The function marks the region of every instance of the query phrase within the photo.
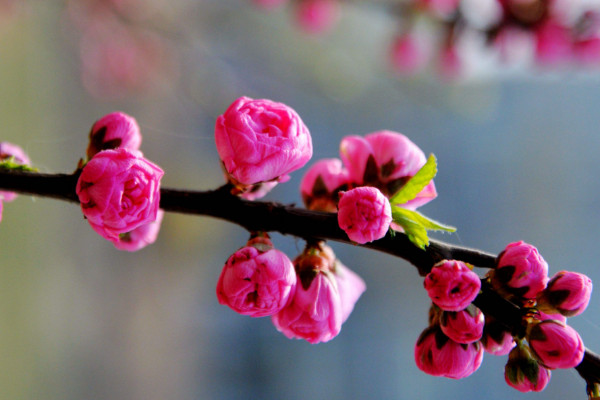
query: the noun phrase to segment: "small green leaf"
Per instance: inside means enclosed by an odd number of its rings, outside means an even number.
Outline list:
[[[10,158],[3,160],[0,161],[0,169],[12,170],[28,172],[38,172],[38,169],[32,167],[28,165],[16,163],[14,157],[10,157]]]
[[[415,211],[396,206],[392,206],[392,213],[393,221],[402,227],[409,240],[422,249],[429,245],[429,241],[427,233],[428,230],[445,231],[452,232],[456,231],[456,228],[442,224],[427,217]]]
[[[409,240],[418,247],[424,250],[429,243],[427,231],[422,225],[400,214],[393,214],[394,221],[402,227]]]
[[[456,228],[448,225],[443,224],[439,222],[429,218],[420,213],[416,211],[410,210],[396,206],[392,206],[392,215],[395,222],[397,218],[402,218],[411,220],[420,225],[427,230],[454,232],[456,231]]]
[[[431,181],[437,173],[437,161],[435,156],[432,153],[423,167],[394,194],[390,200],[390,204],[403,204],[415,198],[419,192],[421,192]]]

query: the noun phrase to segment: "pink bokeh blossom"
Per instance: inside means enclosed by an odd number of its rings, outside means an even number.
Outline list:
[[[315,34],[322,34],[331,29],[335,24],[339,17],[339,5],[337,0],[301,0],[297,2],[295,18],[299,27],[308,33]]]

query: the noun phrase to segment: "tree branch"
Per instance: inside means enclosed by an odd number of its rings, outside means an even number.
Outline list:
[[[231,194],[229,185],[225,185],[215,190],[207,191],[191,191],[162,188],[160,206],[165,211],[214,217],[237,224],[250,231],[274,231],[307,239],[317,239],[330,240],[352,244],[343,230],[339,228],[336,213],[318,212],[272,202],[248,201]],[[384,238],[359,246],[391,254],[404,259],[414,265],[421,276],[425,276],[438,261],[445,259],[454,259],[463,261],[482,268],[494,268],[496,256],[479,250],[458,246],[440,241],[432,240],[425,250],[420,249],[410,242],[404,233],[387,234]],[[79,174],[46,174],[0,169],[0,189],[78,203],[75,188]],[[524,312],[520,307],[506,300],[492,290],[484,280],[482,286],[482,291],[473,303],[485,314],[493,316],[509,328],[516,335],[524,335],[523,316]],[[585,358],[576,369],[589,385],[600,384],[600,357],[586,348]]]

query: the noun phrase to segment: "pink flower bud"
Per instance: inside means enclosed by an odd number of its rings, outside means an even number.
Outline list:
[[[440,326],[444,334],[457,343],[463,343],[465,344],[472,343],[481,339],[483,332],[485,321],[484,316],[480,309],[470,304],[466,309],[456,312],[446,311],[442,311],[440,321]]]
[[[453,260],[443,260],[435,265],[429,274],[425,277],[424,286],[434,304],[446,311],[460,311],[468,307],[471,302],[477,297],[481,287],[481,282],[479,278],[464,262]]]
[[[508,354],[515,345],[515,341],[512,335],[503,324],[491,317],[486,315],[484,328],[482,337],[480,341],[483,346],[485,351],[493,355],[499,356]]]
[[[288,338],[304,339],[311,343],[327,342],[337,336],[341,328],[343,317],[342,302],[336,278],[331,271],[331,261],[328,255],[318,250],[312,249],[299,256],[294,262],[299,281],[293,294],[290,303],[278,313],[272,316],[272,321],[276,328]]]
[[[304,203],[309,210],[313,210],[333,212],[337,212],[338,195],[339,191],[347,189],[349,179],[348,172],[342,165],[341,160],[333,158],[320,160],[311,166],[302,179],[300,187],[301,193]]]
[[[470,344],[460,344],[455,342],[443,334],[439,326],[431,326],[423,331],[416,343],[414,353],[415,361],[419,369],[428,374],[435,376],[442,376],[454,379],[461,379],[470,375],[478,369],[481,364],[483,357],[483,348],[478,341]]]
[[[296,286],[296,275],[292,263],[284,253],[274,248],[267,236],[250,240],[247,245],[234,253],[227,261],[218,280],[216,291],[219,303],[226,305],[238,313],[255,317],[260,317],[272,315],[278,312],[287,305]]]
[[[286,179],[287,174],[305,165],[312,155],[312,141],[308,130],[297,113],[289,107],[283,104],[264,99],[253,100],[247,97],[240,97],[222,115],[217,118],[215,129],[216,147],[230,181],[241,188],[264,182]]]
[[[491,282],[495,290],[506,295],[524,299],[534,299],[540,291],[544,289],[548,281],[548,266],[546,262],[535,247],[522,241],[509,244],[502,253],[498,256],[496,268],[491,271]]]
[[[581,314],[586,308],[589,302],[592,290],[592,282],[590,278],[583,274],[575,272],[565,271],[560,271],[551,278],[546,288],[538,294],[537,305],[539,309],[549,312],[558,312],[565,316],[569,317]]]
[[[17,164],[26,165],[31,163],[29,158],[22,148],[14,144],[7,142],[0,142],[0,161],[6,161],[12,158],[13,162]],[[3,201],[10,202],[14,200],[17,196],[17,194],[13,192],[4,191],[0,191],[0,203]],[[1,217],[1,208],[0,210],[0,219]]]
[[[366,285],[362,278],[344,265],[337,259],[334,265],[334,275],[336,279],[341,301],[342,324],[346,321],[353,310],[356,303],[362,294],[366,289]]]
[[[156,220],[142,225],[130,232],[119,234],[118,239],[110,239],[113,244],[117,249],[133,252],[137,251],[155,242],[158,236],[162,220],[164,216],[164,211],[159,209],[158,211]]]
[[[298,25],[305,31],[312,34],[321,34],[331,29],[335,24],[339,16],[339,5],[336,0],[302,0],[297,4],[296,17]]]
[[[551,371],[540,365],[536,359],[532,355],[530,350],[526,344],[521,343],[510,352],[509,359],[505,367],[505,379],[508,385],[522,392],[528,392],[533,391],[538,392],[543,390],[547,385],[551,376]]]
[[[156,220],[160,198],[160,180],[164,173],[159,167],[143,157],[140,152],[122,149],[100,151],[84,166],[76,186],[76,192],[81,203],[82,212],[94,230],[108,240],[118,240],[119,235],[132,231],[140,226]]]
[[[571,368],[577,366],[583,359],[585,350],[584,345],[580,336],[573,328],[569,326],[554,320],[546,320],[532,326],[528,331],[527,339],[532,350],[541,363],[546,367],[550,369],[563,368]]]
[[[121,148],[132,150],[139,150],[141,145],[142,137],[136,119],[122,112],[114,112],[106,115],[94,123],[89,134],[90,138],[90,142],[87,149],[87,157],[91,158],[97,153],[103,150]]]
[[[349,172],[349,177],[352,183],[357,186],[375,186],[387,197],[391,197],[425,164],[426,160],[424,153],[404,135],[390,131],[379,131],[367,135],[363,138],[359,136],[348,136],[343,139],[340,145],[340,152],[341,158]],[[437,195],[433,180],[412,200],[402,206],[406,208],[413,210],[434,199]]]
[[[356,188],[345,192],[340,192],[340,200],[338,206],[338,223],[341,229],[343,229],[351,240],[357,243],[362,244],[383,238],[386,234],[392,221],[391,208],[389,201],[379,190],[374,187],[365,187]]]

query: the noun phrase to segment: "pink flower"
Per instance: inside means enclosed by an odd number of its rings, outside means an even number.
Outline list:
[[[241,188],[246,188],[256,183],[287,179],[287,174],[305,165],[312,155],[312,141],[308,130],[297,113],[289,107],[283,104],[264,99],[255,100],[245,97],[240,97],[222,115],[217,118],[215,129],[216,146],[229,180]]]
[[[321,34],[327,31],[333,27],[337,21],[339,14],[339,5],[336,0],[302,0],[297,4],[296,15],[296,19],[299,26],[305,31],[312,34]]]
[[[435,265],[429,274],[425,277],[424,286],[434,304],[446,311],[459,311],[465,309],[477,296],[481,287],[481,282],[478,276],[463,262],[454,260],[443,260]]]
[[[414,356],[417,367],[425,373],[435,376],[442,376],[454,379],[461,379],[470,375],[478,369],[481,364],[483,357],[483,349],[479,342],[475,342],[470,344],[460,344],[452,340],[443,334],[439,326],[430,326],[422,332],[415,345]]]
[[[369,134],[364,137],[356,136],[348,136],[343,139],[340,145],[340,152],[341,158],[349,172],[349,177],[354,186],[375,186],[387,197],[391,197],[425,164],[426,160],[424,153],[412,142],[405,136],[399,133],[384,130]],[[434,199],[437,195],[433,180],[412,200],[402,206],[406,208],[413,210]]]
[[[532,350],[541,363],[546,367],[550,369],[563,368],[571,368],[577,366],[583,359],[585,349],[581,338],[577,332],[571,327],[555,320],[546,320],[534,325],[528,331],[527,339]]]
[[[485,323],[482,337],[480,341],[483,346],[485,351],[493,355],[499,356],[508,354],[515,345],[515,342],[512,335],[503,324],[491,317],[486,315],[485,319]]]
[[[340,192],[341,197],[338,206],[338,223],[341,229],[343,229],[351,240],[357,243],[362,244],[383,238],[386,234],[392,221],[391,208],[389,201],[377,188],[364,186],[356,188],[345,192]]]
[[[343,320],[343,313],[342,302],[336,278],[331,271],[332,261],[325,250],[312,248],[307,250],[294,261],[295,266],[299,281],[290,303],[278,313],[272,316],[272,321],[276,328],[288,338],[295,338],[304,339],[311,343],[327,342],[335,337],[340,331]]]
[[[156,220],[160,198],[160,180],[164,173],[158,166],[144,158],[140,152],[123,149],[105,150],[98,153],[84,166],[76,186],[76,192],[80,200],[83,213],[94,230],[108,240],[118,240],[119,235],[133,231],[140,226]]]
[[[337,259],[334,265],[334,275],[336,279],[341,301],[342,324],[346,321],[353,310],[356,303],[362,294],[366,289],[366,285],[362,278],[344,265]]]
[[[536,359],[532,355],[530,350],[527,345],[523,343],[519,343],[510,353],[508,361],[505,367],[505,379],[508,385],[522,392],[528,392],[533,391],[538,392],[543,390],[549,382],[551,375],[551,371],[540,365]]]
[[[457,343],[472,343],[482,338],[485,320],[483,313],[477,307],[470,305],[465,309],[457,312],[445,311],[441,312],[440,326],[444,334]]]
[[[592,290],[592,282],[590,278],[583,274],[575,272],[565,271],[560,271],[552,277],[543,291],[538,294],[537,305],[539,309],[549,312],[559,312],[563,315],[569,317],[581,314],[587,308],[590,298]]]
[[[141,144],[142,138],[136,119],[122,112],[114,112],[106,115],[94,123],[89,134],[90,138],[90,142],[87,149],[87,157],[91,158],[100,151],[109,149],[124,148],[131,150],[139,150]]]
[[[119,234],[118,239],[110,239],[113,244],[117,249],[133,252],[141,249],[155,242],[158,236],[162,220],[164,216],[164,211],[159,209],[157,215],[157,220],[141,225],[130,232]]]
[[[31,163],[29,158],[22,148],[17,145],[7,142],[0,142],[0,162],[10,160],[11,158],[14,163],[23,165],[27,165]],[[11,202],[17,197],[17,193],[6,191],[0,191],[0,205],[2,201]],[[0,219],[1,217],[1,207],[0,209]]]
[[[347,189],[349,179],[348,172],[342,165],[341,160],[333,158],[319,160],[311,166],[302,179],[300,187],[301,193],[304,203],[309,210],[315,210],[333,212],[337,212],[338,195],[339,191]]]
[[[260,317],[272,315],[278,312],[287,305],[295,289],[296,283],[296,275],[291,261],[284,253],[274,248],[269,238],[265,236],[251,239],[246,246],[235,252],[227,261],[218,280],[216,291],[219,303],[226,305],[238,313],[255,317]]]
[[[517,298],[530,299],[534,299],[540,291],[544,289],[548,281],[548,266],[546,262],[535,247],[522,241],[510,243],[498,257],[496,268],[491,271],[491,281],[494,288],[503,294]]]

